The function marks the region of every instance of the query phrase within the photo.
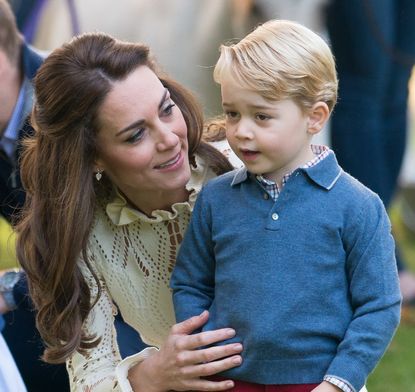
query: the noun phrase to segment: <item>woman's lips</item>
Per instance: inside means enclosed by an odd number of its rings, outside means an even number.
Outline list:
[[[182,153],[180,152],[173,158],[159,165],[155,166],[155,169],[164,171],[168,171],[175,170],[180,167],[183,163],[184,159]]]

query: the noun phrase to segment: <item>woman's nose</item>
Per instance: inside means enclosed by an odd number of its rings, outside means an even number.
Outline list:
[[[159,151],[163,151],[171,149],[177,146],[179,139],[178,135],[175,132],[169,125],[165,124],[161,124],[158,128],[157,135],[157,140],[156,144]]]

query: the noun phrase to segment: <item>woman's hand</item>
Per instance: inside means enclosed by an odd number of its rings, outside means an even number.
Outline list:
[[[223,391],[233,387],[233,382],[229,380],[221,381],[210,381],[203,378],[240,365],[243,359],[239,354],[242,350],[242,345],[237,343],[200,349],[202,347],[231,338],[235,335],[235,331],[231,329],[223,329],[198,333],[194,335],[189,335],[195,330],[203,326],[207,321],[209,316],[207,310],[200,315],[173,326],[166,341],[159,351],[134,367],[129,372],[129,380],[134,392],[164,392],[172,390],[177,391]]]

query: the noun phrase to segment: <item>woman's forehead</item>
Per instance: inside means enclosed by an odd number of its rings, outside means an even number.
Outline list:
[[[102,126],[111,124],[118,127],[123,127],[132,121],[136,121],[140,118],[144,119],[158,111],[161,102],[166,95],[166,89],[153,71],[147,67],[143,66],[133,71],[128,77],[123,80],[114,82],[111,90],[106,97],[100,109],[99,118]]]

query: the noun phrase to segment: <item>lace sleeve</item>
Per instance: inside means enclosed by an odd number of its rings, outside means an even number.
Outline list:
[[[115,373],[116,368],[121,359],[116,339],[116,334],[114,326],[114,316],[116,312],[116,308],[113,303],[109,294],[104,280],[100,278],[101,290],[101,295],[98,301],[92,309],[83,326],[84,331],[89,335],[93,335],[101,339],[98,345],[90,350],[85,356],[78,352],[74,353],[67,361],[67,368],[69,375],[71,387],[71,391],[87,392],[114,391],[122,391],[118,384]],[[97,292],[97,285],[91,273],[81,261],[81,268],[84,276],[91,290],[92,298],[94,298]]]

